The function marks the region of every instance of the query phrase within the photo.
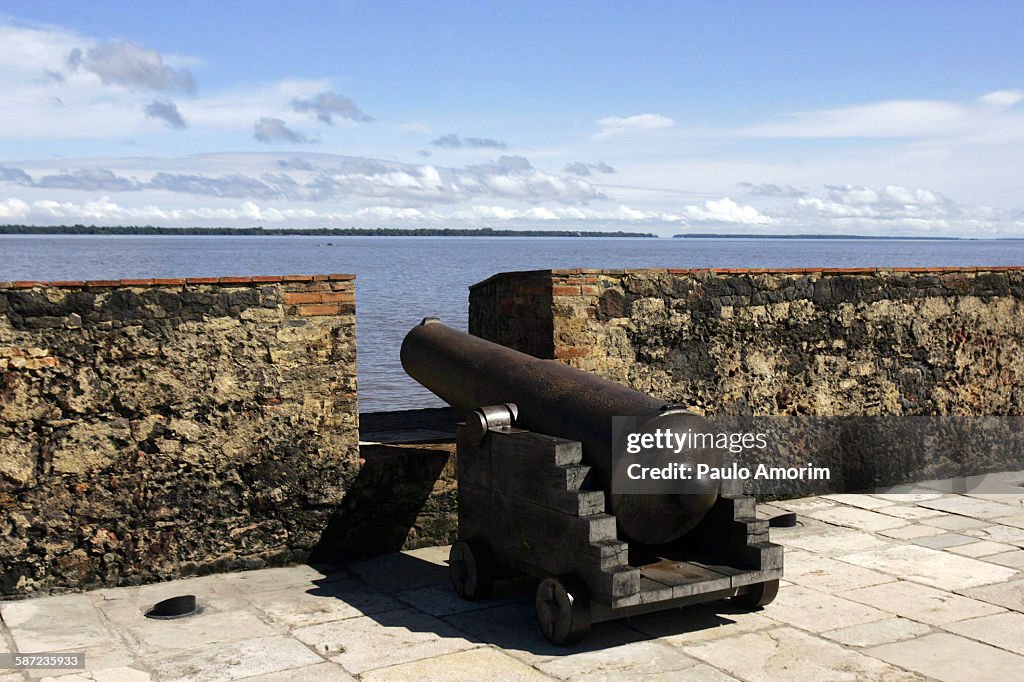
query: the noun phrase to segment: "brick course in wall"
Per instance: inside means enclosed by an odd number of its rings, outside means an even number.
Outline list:
[[[350,275],[281,276],[0,283],[0,594],[15,595],[106,585],[132,584],[218,570],[229,570],[302,560],[318,547],[325,527],[359,472],[355,360],[354,276]]]

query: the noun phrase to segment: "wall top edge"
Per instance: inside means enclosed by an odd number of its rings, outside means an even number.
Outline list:
[[[480,282],[469,286],[470,290],[498,280],[528,277],[561,277],[579,275],[599,275],[614,276],[636,274],[710,274],[714,275],[725,274],[745,275],[758,274],[815,274],[822,275],[845,274],[928,274],[1024,271],[1024,266],[934,266],[932,267],[861,267],[839,268],[816,267],[802,268],[675,268],[605,269],[580,268],[535,270],[497,273]]]
[[[93,280],[60,280],[46,281],[36,280],[0,281],[0,289],[65,288],[100,288],[145,287],[228,284],[233,285],[289,283],[307,283],[329,281],[352,281],[357,277],[353,274],[314,274],[310,275],[227,276],[213,277],[160,278]]]

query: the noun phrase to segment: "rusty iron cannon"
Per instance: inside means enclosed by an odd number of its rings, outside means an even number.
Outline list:
[[[782,547],[768,542],[767,521],[756,520],[753,500],[711,478],[687,482],[684,493],[618,494],[611,487],[622,437],[613,428],[614,417],[631,417],[641,430],[707,430],[707,419],[682,408],[554,360],[543,360],[450,328],[435,318],[426,318],[406,335],[401,348],[402,367],[413,378],[467,416],[456,432],[459,487],[459,540],[452,547],[450,568],[453,585],[460,596],[473,600],[488,595],[496,579],[513,570],[542,578],[536,594],[537,618],[547,639],[562,645],[583,638],[593,622],[723,598],[754,608],[773,600],[782,572]],[[686,466],[722,467],[723,452],[712,447],[688,449]]]

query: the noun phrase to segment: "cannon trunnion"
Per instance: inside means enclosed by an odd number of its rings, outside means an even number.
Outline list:
[[[544,361],[450,329],[430,317],[406,335],[401,358],[408,373],[455,407],[467,409],[467,420],[457,428],[459,539],[451,548],[450,567],[452,585],[461,598],[485,598],[497,580],[511,570],[540,578],[535,600],[538,622],[546,638],[559,645],[577,641],[586,635],[592,623],[721,599],[752,609],[774,600],[782,573],[782,546],[768,542],[768,521],[755,518],[755,500],[730,489],[707,489],[696,495],[612,495],[610,489],[612,437],[611,416],[649,415],[651,419],[704,419],[678,410],[666,411],[663,403],[633,390],[552,361]],[[721,452],[707,452],[695,456],[720,463]]]

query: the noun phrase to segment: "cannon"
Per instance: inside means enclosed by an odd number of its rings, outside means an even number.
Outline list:
[[[546,638],[559,645],[581,640],[594,622],[726,598],[746,608],[757,608],[774,600],[782,573],[782,547],[768,541],[768,521],[756,519],[754,498],[743,496],[736,483],[705,479],[688,482],[684,492],[676,494],[623,494],[613,491],[617,449],[622,445],[613,427],[614,417],[632,417],[641,430],[706,430],[708,420],[683,408],[554,360],[542,360],[448,327],[435,318],[426,318],[406,335],[401,348],[401,364],[409,375],[466,416],[457,429],[459,537],[452,547],[449,564],[453,587],[462,598],[479,599],[490,593],[496,579],[518,571],[541,579],[536,594],[537,619]],[[685,466],[722,467],[724,452],[712,447],[687,450]]]

